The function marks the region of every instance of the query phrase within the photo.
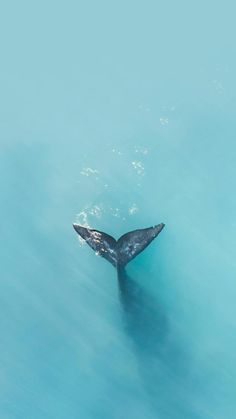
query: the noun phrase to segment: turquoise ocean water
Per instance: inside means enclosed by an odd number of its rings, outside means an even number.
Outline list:
[[[0,188],[1,192],[0,359],[0,419],[234,419],[236,415],[236,330],[235,315],[236,285],[235,233],[236,88],[235,7],[233,2],[141,1],[99,2],[53,1],[31,2],[8,1],[1,5],[0,22],[1,63],[0,70]],[[149,248],[127,266],[126,299],[119,292],[115,269],[80,242],[72,227],[73,221],[105,231],[117,238],[125,232],[163,222],[167,226]]]

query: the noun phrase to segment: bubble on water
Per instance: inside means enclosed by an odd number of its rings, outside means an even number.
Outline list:
[[[84,227],[89,227],[88,219],[88,215],[86,211],[87,210],[84,210],[82,211],[76,215],[76,223]]]
[[[89,214],[96,217],[97,218],[101,218],[103,211],[102,207],[98,206],[99,205],[94,205],[94,206],[90,208],[88,212],[89,212]]]
[[[138,207],[136,203],[133,203],[129,209],[128,208],[129,215],[133,215],[137,213],[138,211]]]
[[[134,169],[138,175],[143,176],[144,174],[144,169],[145,171],[143,163],[140,161],[132,161],[132,165]]]
[[[81,212],[76,215],[76,223],[84,227],[90,228],[89,217],[90,216],[96,217],[97,218],[101,218],[103,211],[103,210],[102,206],[96,205],[92,205],[94,206],[88,206],[81,211]]]
[[[80,246],[84,246],[85,242],[86,243],[85,239],[84,239],[78,234],[77,238],[78,237],[79,244]]]
[[[134,151],[136,152],[134,153],[139,153],[145,155],[148,153],[148,149],[145,147],[135,146]]]
[[[97,176],[99,173],[99,171],[95,169],[93,169],[89,167],[85,168],[79,173],[82,175],[87,177],[92,176],[96,176],[96,178],[98,178]]]
[[[116,148],[112,148],[112,152],[120,156],[121,155],[123,154],[121,151]]]
[[[89,228],[90,228],[88,221],[88,216],[85,210],[82,211],[76,215],[76,224],[78,224],[84,227]],[[83,246],[85,244],[85,240],[78,234],[78,236],[77,236],[80,246]]]
[[[76,224],[78,224],[86,228],[92,228],[90,222],[89,223],[89,219],[92,215],[92,217],[101,218],[103,212],[103,208],[101,206],[97,205],[92,205],[94,206],[89,206],[84,209],[79,213],[76,216]],[[81,246],[84,245],[85,241],[80,235],[78,235],[78,239]],[[100,238],[98,231],[96,236],[95,239],[99,240]]]
[[[169,121],[170,120],[166,117],[162,117],[158,120],[160,120],[160,124],[163,126],[164,126],[168,125]]]
[[[121,214],[120,216],[120,209],[116,207],[117,208],[110,207],[110,209],[111,215],[115,217],[120,218]]]

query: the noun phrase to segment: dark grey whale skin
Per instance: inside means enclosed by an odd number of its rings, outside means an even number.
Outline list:
[[[111,263],[115,267],[119,270],[123,270],[125,266],[141,252],[157,237],[166,224],[161,223],[149,228],[135,230],[122,235],[117,241],[111,236],[103,232],[81,226],[77,224],[72,224],[75,230],[88,244],[92,249]]]

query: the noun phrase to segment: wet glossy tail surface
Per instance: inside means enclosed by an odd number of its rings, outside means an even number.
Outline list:
[[[135,230],[127,233],[119,238],[117,245],[117,250],[119,262],[120,266],[124,266],[128,263],[140,253],[154,240],[164,227],[164,223],[162,223],[155,226],[148,228]]]
[[[148,228],[136,230],[127,233],[120,237],[118,241],[117,241],[111,236],[103,232],[84,227],[77,224],[72,224],[75,230],[88,244],[92,249],[111,263],[116,267],[123,267],[147,247],[158,235],[164,227],[164,223]]]
[[[116,240],[111,236],[103,232],[83,227],[77,224],[72,224],[75,230],[88,244],[92,249],[111,263],[116,267],[117,265]]]

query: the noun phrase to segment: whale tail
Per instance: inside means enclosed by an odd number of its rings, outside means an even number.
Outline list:
[[[126,267],[124,266],[133,259],[141,252],[157,237],[164,227],[166,225],[162,223],[149,228],[140,229],[129,232],[123,235],[117,240],[116,240],[111,236],[103,232],[81,226],[77,224],[72,224],[75,230],[88,244],[96,253],[103,257],[115,266],[117,269]]]

